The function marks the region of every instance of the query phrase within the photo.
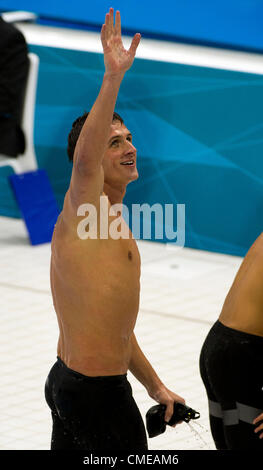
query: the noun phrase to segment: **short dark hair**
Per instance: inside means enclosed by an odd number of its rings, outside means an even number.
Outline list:
[[[73,123],[72,126],[71,130],[68,136],[68,141],[67,152],[69,160],[70,161],[72,162],[77,141],[79,137],[82,128],[85,122],[87,117],[89,114],[89,112],[84,112],[84,114],[76,119]],[[116,121],[120,121],[122,125],[124,122],[120,115],[118,113],[114,112],[112,122]]]

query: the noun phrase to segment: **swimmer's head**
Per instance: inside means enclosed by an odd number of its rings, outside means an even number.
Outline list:
[[[137,152],[132,142],[132,135],[125,125],[123,120],[120,115],[114,112],[107,145],[102,162],[104,173],[104,182],[110,185],[126,185],[130,182],[136,180],[138,177],[138,173],[136,165]],[[85,112],[81,117],[77,118],[74,122],[70,133],[68,137],[68,145],[67,152],[70,161],[73,161],[74,152],[76,144],[82,128],[89,113]]]
[[[111,123],[110,132],[107,145],[102,162],[104,173],[104,182],[110,186],[115,187],[120,187],[125,186],[138,178],[138,173],[136,164],[137,162],[137,152],[132,141],[132,135],[124,123],[116,120]]]
[[[69,160],[69,161],[73,162],[74,153],[78,138],[79,138],[80,133],[88,115],[89,115],[89,112],[84,112],[84,114],[76,119],[72,124],[72,128],[68,136],[68,141],[67,152]],[[113,122],[115,121],[119,121],[120,123],[124,122],[120,115],[115,112],[114,111],[113,118]]]

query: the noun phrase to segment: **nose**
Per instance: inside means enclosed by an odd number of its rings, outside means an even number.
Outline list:
[[[133,142],[127,141],[126,140],[127,144],[125,151],[125,154],[134,153],[137,151],[135,147],[132,143]]]

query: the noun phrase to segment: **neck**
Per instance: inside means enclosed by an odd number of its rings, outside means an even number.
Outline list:
[[[104,185],[103,190],[104,194],[106,194],[109,200],[111,205],[118,204],[122,203],[126,192],[126,185],[120,186],[116,186],[114,187],[105,182]]]

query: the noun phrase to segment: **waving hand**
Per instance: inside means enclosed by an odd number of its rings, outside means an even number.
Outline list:
[[[101,38],[104,54],[105,72],[111,75],[124,74],[132,65],[135,57],[136,51],[140,41],[141,35],[138,33],[133,37],[132,42],[128,51],[124,48],[121,35],[121,19],[119,10],[116,12],[115,25],[114,24],[114,19],[113,8],[110,8],[110,12],[106,14],[105,21],[101,30]]]

